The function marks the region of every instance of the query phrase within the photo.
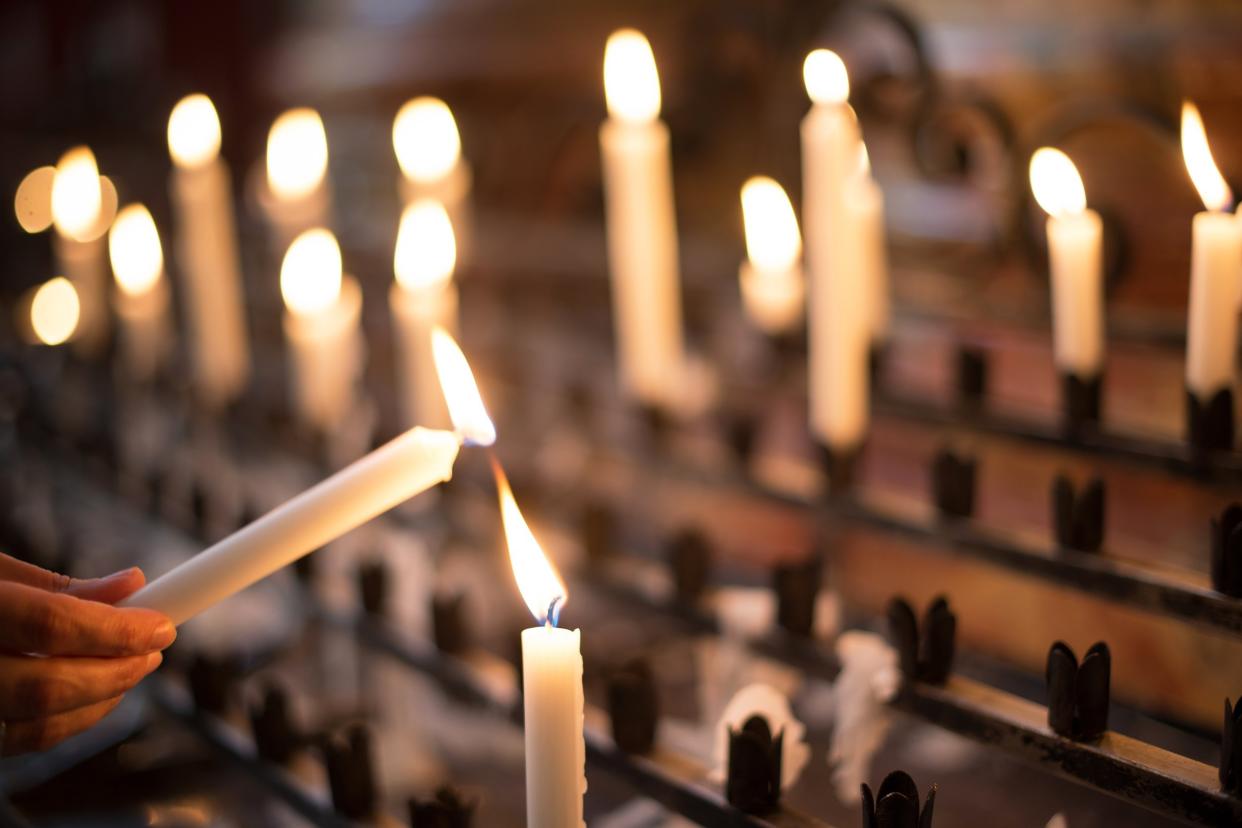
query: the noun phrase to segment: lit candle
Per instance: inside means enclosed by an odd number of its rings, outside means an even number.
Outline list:
[[[394,119],[392,135],[394,150],[402,173],[400,191],[403,203],[407,206],[424,198],[434,199],[444,205],[454,227],[459,261],[463,261],[468,253],[471,227],[469,197],[472,179],[470,167],[463,157],[459,130],[451,110],[445,102],[437,98],[424,96],[410,100],[403,105]]]
[[[443,205],[433,200],[421,200],[407,207],[402,216],[394,253],[395,281],[390,290],[389,299],[396,342],[396,363],[403,414],[406,424],[439,427],[448,422],[448,412],[436,375],[429,334],[437,326],[454,332],[457,326],[458,304],[457,291],[452,278],[456,262],[454,227]]]
[[[849,216],[845,208],[847,187],[858,174],[861,143],[856,116],[848,104],[849,84],[845,65],[835,53],[821,49],[810,52],[804,63],[804,81],[813,105],[801,125],[803,172],[803,220],[810,283],[808,309],[809,343],[808,373],[809,419],[812,435],[825,446],[847,454],[857,449],[863,439],[868,415],[868,351],[872,321],[867,312],[871,297],[859,271],[859,245],[851,233]]]
[[[1233,196],[1213,160],[1199,112],[1193,104],[1185,102],[1182,109],[1181,128],[1182,151],[1189,174],[1207,209],[1195,215],[1193,221],[1191,270],[1185,379],[1188,390],[1205,405],[1219,390],[1232,389],[1235,380],[1239,293],[1242,288],[1242,228],[1228,210]]]
[[[161,369],[170,351],[169,290],[164,275],[164,260],[159,236],[151,214],[143,204],[131,204],[119,212],[108,234],[109,253],[116,286],[114,306],[121,323],[121,346],[124,363],[130,376],[139,381],[149,380]]]
[[[523,683],[527,825],[542,828],[583,828],[583,796],[587,788],[585,765],[583,671],[579,630],[560,629],[556,624],[567,599],[566,587],[542,550],[520,512],[503,471],[493,459],[503,524],[513,573],[523,599],[538,624],[521,632]]]
[[[330,187],[327,179],[328,153],[326,133],[321,118],[315,110],[307,108],[295,108],[282,113],[273,123],[269,131],[266,150],[266,186],[262,191],[260,200],[273,230],[273,239],[276,249],[283,251],[300,232],[312,227],[328,227],[331,201]]]
[[[771,178],[759,176],[748,180],[741,189],[741,199],[747,259],[740,267],[739,276],[743,305],[749,317],[760,330],[770,335],[784,334],[800,325],[804,309],[804,280],[800,262],[802,244],[793,208],[783,188]]]
[[[600,130],[615,334],[622,388],[643,404],[665,407],[676,397],[684,368],[677,237],[673,196],[669,130],[659,118],[661,98],[658,74],[650,44],[640,32],[628,29],[613,32],[607,43],[604,62],[604,83],[609,116]]]
[[[143,587],[122,604],[162,611],[178,624],[417,494],[451,478],[454,464],[462,444],[491,445],[496,436],[464,356],[450,336],[441,331],[435,337],[437,363],[443,372],[444,392],[451,402],[455,431],[413,428]]]
[[[1085,190],[1075,165],[1065,153],[1045,146],[1034,153],[1029,164],[1030,183],[1036,200],[1048,215],[1046,226],[1051,283],[1054,359],[1058,370],[1087,382],[1095,380],[1102,373],[1104,356],[1102,268],[1102,223],[1098,214],[1086,207]]]
[[[89,148],[82,146],[70,150],[63,155],[56,167],[51,190],[51,213],[55,229],[54,250],[59,270],[74,284],[80,303],[80,318],[73,342],[78,350],[88,356],[97,355],[106,342],[109,330],[109,316],[107,306],[107,278],[104,248],[102,238],[111,220],[104,208],[103,187],[94,156]]]
[[[71,340],[78,326],[80,317],[80,303],[78,294],[72,283],[66,277],[55,277],[34,289],[29,298],[29,324],[33,343],[55,347]]]
[[[327,229],[315,228],[300,234],[289,247],[281,267],[280,286],[286,309],[283,320],[291,367],[291,395],[295,409],[303,421],[325,432],[335,429],[351,410],[363,356],[359,324],[362,302],[361,290],[355,278],[343,275],[341,253],[335,237]]]
[[[249,350],[240,277],[231,188],[227,167],[219,156],[220,124],[214,107],[207,97],[198,93],[182,99],[173,109],[168,122],[168,144],[174,167],[171,182],[171,193],[177,219],[178,234],[176,252],[184,284],[195,382],[202,401],[215,407],[233,400],[242,390],[249,377]]]
[[[859,168],[848,189],[846,207],[850,214],[851,234],[857,245],[860,277],[869,288],[867,292],[870,340],[871,346],[878,347],[887,342],[891,316],[885,226],[885,213],[883,193],[872,175],[866,145],[859,141]]]

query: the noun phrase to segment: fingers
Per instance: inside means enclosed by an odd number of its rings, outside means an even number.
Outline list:
[[[105,659],[93,658],[41,658],[25,656],[0,656],[0,718],[11,728],[17,722],[44,719],[93,705],[120,695],[129,690],[161,663],[163,657],[159,652],[147,655]]]
[[[115,708],[123,698],[119,695],[72,711],[32,720],[8,722],[4,740],[0,747],[0,757],[45,750],[74,735],[90,728]]]
[[[145,576],[136,566],[101,578],[83,580],[75,579],[64,591],[68,594],[81,599],[110,604],[115,604],[140,589],[145,583]]]
[[[22,584],[46,591],[58,592],[67,589],[73,581],[69,576],[55,573],[37,566],[18,560],[7,555],[0,554],[0,581],[9,581]]]
[[[155,611],[136,608],[119,608],[65,594],[48,592],[18,583],[0,582],[0,650],[12,653],[34,653],[51,656],[118,656],[142,654],[167,647],[177,637],[175,628],[167,617]]]

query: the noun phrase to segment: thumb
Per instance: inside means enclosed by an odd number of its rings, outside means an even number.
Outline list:
[[[145,576],[139,568],[132,567],[101,578],[81,580],[75,580],[65,589],[65,593],[81,599],[110,604],[115,604],[140,589],[145,583]]]

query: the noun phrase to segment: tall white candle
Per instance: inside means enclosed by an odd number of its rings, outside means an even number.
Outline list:
[[[109,224],[101,220],[104,210],[102,184],[94,155],[89,148],[82,146],[67,151],[58,162],[51,190],[51,212],[55,229],[54,252],[60,273],[72,282],[79,297],[81,312],[73,343],[76,349],[88,356],[96,355],[106,343],[110,325],[107,303],[107,279],[103,236]]]
[[[326,132],[319,114],[311,108],[295,108],[282,113],[273,123],[269,131],[266,150],[265,186],[261,191],[260,202],[271,226],[275,250],[284,251],[298,234],[310,228],[329,226],[331,194],[328,176],[328,150]]]
[[[1188,171],[1207,209],[1195,216],[1193,222],[1191,270],[1185,379],[1188,389],[1205,401],[1219,391],[1234,386],[1236,368],[1239,293],[1242,289],[1242,226],[1227,212],[1233,196],[1213,160],[1199,112],[1193,104],[1185,102],[1182,109],[1181,128],[1182,149]]]
[[[437,427],[447,424],[449,414],[436,375],[429,333],[437,326],[454,332],[457,327],[458,306],[457,291],[452,278],[456,261],[454,228],[444,206],[433,200],[421,200],[406,208],[402,216],[394,256],[395,281],[390,289],[389,300],[396,342],[396,363],[403,414],[406,423]]]
[[[489,446],[496,438],[463,355],[449,336],[440,331],[436,350],[443,358],[445,392],[453,402],[455,432],[415,427],[160,577],[122,603],[126,605],[160,610],[178,624],[409,498],[451,478],[454,463],[463,442]]]
[[[169,314],[169,291],[164,274],[162,249],[157,229],[149,211],[143,204],[130,204],[119,212],[108,234],[109,253],[117,289],[114,294],[114,306],[120,322],[121,354],[129,376],[138,381],[148,380],[160,370],[170,353],[171,339],[171,324]]]
[[[867,314],[871,344],[877,346],[887,342],[891,318],[890,290],[886,244],[884,200],[882,190],[871,174],[869,160],[865,145],[860,142],[860,168],[849,187],[846,206],[851,216],[852,234],[858,247],[860,275],[869,288]]]
[[[823,444],[845,452],[857,448],[864,437],[868,415],[868,356],[871,321],[866,312],[869,302],[868,287],[860,277],[859,246],[850,231],[850,221],[845,208],[847,185],[858,172],[860,139],[856,116],[848,104],[848,74],[838,55],[822,49],[811,52],[804,63],[804,80],[813,105],[801,125],[803,172],[803,218],[810,283],[808,309],[809,343],[808,377],[809,419],[812,435]]]
[[[615,335],[622,388],[641,403],[664,407],[676,396],[684,366],[677,238],[672,182],[669,130],[659,118],[661,97],[658,74],[651,47],[642,33],[628,29],[614,32],[607,42],[604,64],[604,83],[609,116],[600,131]]]
[[[520,512],[503,471],[493,459],[504,529],[513,571],[520,593],[538,624],[521,634],[523,678],[527,825],[542,828],[583,828],[583,796],[587,787],[585,772],[583,665],[580,648],[580,630],[559,629],[555,624],[568,596],[565,585],[544,554]]]
[[[334,236],[327,229],[315,228],[300,234],[290,246],[282,263],[280,285],[286,307],[283,324],[290,360],[290,389],[295,408],[303,421],[325,432],[334,430],[351,411],[363,355],[363,344],[359,329],[362,300],[361,290],[356,280],[343,274],[340,249]]]
[[[401,170],[400,191],[403,203],[408,206],[422,199],[432,199],[441,203],[450,217],[455,231],[458,261],[465,261],[469,254],[473,224],[470,212],[470,195],[472,176],[469,164],[463,157],[459,130],[452,112],[445,102],[437,98],[425,96],[407,101],[398,112],[394,120],[392,135],[394,150]]]
[[[205,95],[195,94],[182,99],[173,109],[168,123],[168,143],[174,166],[171,182],[171,194],[176,215],[178,235],[176,250],[186,300],[195,383],[201,399],[212,406],[228,403],[240,393],[249,378],[249,349],[240,276],[231,189],[227,167],[219,157],[220,124],[213,105]]]
[[[1055,363],[1061,372],[1089,380],[1102,374],[1104,358],[1102,260],[1102,223],[1098,214],[1086,207],[1085,191],[1076,167],[1066,154],[1053,148],[1040,148],[1031,158],[1029,170],[1030,183],[1037,202],[1048,214],[1046,229],[1049,254]]]
[[[803,319],[805,290],[801,262],[802,243],[792,205],[783,188],[771,178],[758,176],[747,180],[741,191],[743,222],[747,259],[740,267],[739,275],[743,304],[748,316],[760,330],[771,335],[784,333],[796,328]]]

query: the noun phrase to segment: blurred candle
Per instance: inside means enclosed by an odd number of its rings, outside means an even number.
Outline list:
[[[804,82],[813,104],[801,125],[803,173],[803,221],[810,283],[808,309],[809,341],[808,377],[809,419],[812,435],[822,444],[844,452],[855,450],[862,442],[868,418],[868,353],[872,320],[866,311],[871,301],[868,286],[860,276],[860,246],[851,234],[849,217],[845,206],[847,187],[858,175],[861,142],[856,116],[848,104],[849,81],[842,59],[830,50],[818,49],[808,54],[803,67]]]
[[[66,277],[55,277],[36,288],[31,295],[29,302],[29,323],[34,343],[55,346],[69,341],[74,335],[80,320],[80,303],[78,294],[72,283]]]
[[[361,290],[356,280],[343,274],[340,249],[333,233],[321,227],[302,232],[287,250],[281,269],[280,286],[286,308],[283,324],[290,360],[290,390],[294,407],[304,422],[325,432],[335,429],[351,410],[363,356],[359,324],[362,301]]]
[[[1185,102],[1182,109],[1181,138],[1183,155],[1189,174],[1207,210],[1193,216],[1192,249],[1185,380],[1189,391],[1205,403],[1220,390],[1233,387],[1236,368],[1239,293],[1242,289],[1242,228],[1229,212],[1232,195],[1213,160],[1199,112],[1192,103]]]
[[[633,29],[614,31],[607,43],[604,61],[604,85],[609,116],[600,130],[615,334],[622,387],[630,396],[647,405],[667,407],[675,397],[684,366],[678,256],[668,128],[659,118],[661,98],[658,73],[651,48],[645,37]]]
[[[70,150],[63,155],[56,166],[51,191],[51,213],[55,229],[54,250],[59,271],[73,283],[80,303],[80,316],[73,342],[76,349],[88,356],[97,355],[106,343],[109,330],[109,317],[107,303],[107,279],[103,235],[107,228],[106,222],[100,222],[104,211],[101,180],[94,155],[89,148],[82,146]]]
[[[452,112],[446,103],[438,98],[424,96],[407,101],[398,112],[394,120],[392,134],[394,150],[401,170],[400,191],[405,206],[429,197],[442,203],[454,226],[458,261],[465,261],[471,239],[470,192],[472,179],[470,167],[463,157],[459,130]]]
[[[278,250],[284,250],[299,233],[313,227],[328,227],[331,204],[331,195],[327,176],[328,152],[326,133],[321,118],[315,110],[307,108],[295,108],[282,113],[273,123],[268,134],[266,153],[266,187],[262,195],[262,205],[273,230],[273,239]]]
[[[747,259],[740,267],[739,274],[743,305],[749,317],[760,330],[770,335],[782,334],[796,328],[802,320],[804,309],[804,281],[801,266],[802,243],[792,205],[783,188],[771,178],[758,176],[748,180],[741,189],[741,199]]]
[[[859,168],[849,187],[846,205],[851,217],[851,234],[858,246],[859,272],[867,287],[869,329],[871,346],[879,346],[887,341],[891,315],[890,291],[886,247],[884,199],[882,191],[872,175],[866,145],[859,141]]]
[[[521,632],[523,687],[527,825],[542,828],[583,828],[583,796],[587,788],[585,768],[583,669],[579,630],[560,629],[556,623],[567,599],[566,586],[545,555],[520,512],[503,471],[493,457],[493,467],[511,566],[520,594],[538,624]]]
[[[114,307],[120,320],[122,357],[129,376],[139,381],[148,380],[158,373],[170,352],[169,290],[164,275],[164,260],[159,236],[150,212],[141,204],[131,204],[119,212],[109,232],[108,239],[109,253],[115,282]]]
[[[1053,319],[1054,358],[1059,371],[1086,380],[1096,378],[1102,373],[1104,356],[1102,262],[1102,223],[1098,214],[1086,207],[1085,191],[1079,174],[1071,159],[1061,151],[1045,147],[1034,152],[1029,165],[1030,184],[1036,200],[1048,215],[1046,226],[1049,257]]]
[[[228,170],[220,156],[220,124],[214,107],[207,97],[198,93],[182,99],[173,109],[168,124],[168,144],[174,167],[171,180],[171,192],[178,230],[176,253],[184,283],[195,383],[201,400],[212,407],[228,403],[241,392],[249,377],[249,349],[238,257],[235,222]]]
[[[456,258],[454,229],[444,206],[435,200],[419,200],[406,208],[401,219],[394,256],[395,281],[390,290],[389,299],[397,347],[396,362],[403,412],[407,424],[440,427],[448,422],[448,411],[437,379],[431,345],[430,331],[438,326],[451,332],[457,329],[458,297],[453,280]]]

